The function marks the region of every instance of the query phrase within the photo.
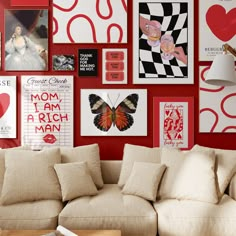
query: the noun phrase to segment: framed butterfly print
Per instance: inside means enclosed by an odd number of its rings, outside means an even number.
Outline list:
[[[147,90],[143,89],[81,89],[81,136],[147,136]]]
[[[133,68],[133,84],[194,84],[193,67],[193,1],[191,0],[167,0],[163,1],[151,0],[135,0],[133,3],[133,59],[134,63]]]
[[[174,148],[179,148],[184,150],[192,148],[193,144],[194,132],[194,111],[193,104],[194,100],[193,97],[154,97],[153,102],[153,112],[154,116],[153,131],[153,145],[160,147],[164,146]]]

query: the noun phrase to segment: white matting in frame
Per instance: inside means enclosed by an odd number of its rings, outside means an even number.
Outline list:
[[[155,0],[136,0],[133,4],[133,59],[134,63],[133,68],[133,84],[194,84],[193,71],[193,50],[194,46],[193,37],[193,0],[166,0],[162,2]],[[163,52],[161,49],[161,44],[150,46],[147,40],[148,40],[147,31],[145,35],[140,27],[143,19],[147,22],[143,26],[150,28],[148,24],[157,21],[161,24],[161,37],[164,35],[170,35],[173,37],[174,47],[175,47],[173,52],[175,56],[174,58],[170,60],[163,57]]]
[[[81,136],[147,136],[147,89],[81,89]]]

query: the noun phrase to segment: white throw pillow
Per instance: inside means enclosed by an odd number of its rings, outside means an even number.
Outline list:
[[[66,201],[74,199],[83,196],[95,195],[99,192],[98,191],[95,185],[89,172],[88,167],[86,162],[75,162],[77,163],[58,164],[54,165],[61,187],[63,201]]]
[[[231,179],[236,172],[236,150],[232,150],[220,149],[206,147],[198,145],[195,145],[191,150],[196,151],[201,152],[199,151],[213,150],[215,151],[216,159],[216,166],[217,184],[218,194],[219,198],[221,198],[230,182]]]
[[[132,170],[134,162],[143,162],[160,163],[160,152],[161,148],[151,148],[142,146],[127,144],[125,144],[124,148],[122,165],[118,183],[119,187],[123,187],[128,179]]]
[[[214,151],[202,152],[195,152],[193,151],[185,153],[176,149],[162,148],[161,163],[166,165],[167,167],[162,180],[159,192],[161,199],[166,199],[170,198],[179,199],[195,200],[212,203],[218,203],[218,198],[216,184],[215,174],[214,170],[215,166],[215,156]]]
[[[166,166],[164,165],[152,163],[142,162],[135,162],[133,166],[132,171],[122,191],[122,193],[126,194],[135,195],[143,198],[148,200],[155,201],[156,199],[158,187],[161,180],[161,178],[165,170]]]
[[[88,166],[91,176],[95,184],[98,188],[102,188],[103,186],[103,182],[101,170],[100,159],[99,147],[98,144],[90,144],[92,145],[77,146],[79,147],[69,148],[61,148],[62,163],[82,162],[86,162]]]
[[[54,169],[54,165],[61,162],[60,148],[52,148],[46,150],[40,151],[18,150],[7,150],[5,153],[5,169],[4,179],[1,196],[1,202],[3,205],[7,205],[20,202],[36,201],[38,200],[61,199],[61,195],[60,186],[56,173]]]

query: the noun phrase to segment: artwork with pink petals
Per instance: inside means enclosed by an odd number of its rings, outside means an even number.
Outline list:
[[[235,108],[236,100],[236,86],[220,86],[210,85],[204,82],[207,73],[210,67],[207,66],[201,66],[200,69],[199,95],[199,102],[200,100],[199,109],[199,113],[200,117],[199,120],[200,124],[199,125],[199,129],[201,133],[232,133],[236,132],[236,126],[235,122],[236,114]]]
[[[127,43],[127,0],[108,0],[104,1],[96,0],[91,1],[83,0],[53,0],[53,43]]]

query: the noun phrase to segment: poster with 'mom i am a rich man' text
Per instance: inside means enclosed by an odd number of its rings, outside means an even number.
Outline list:
[[[21,76],[22,95],[21,120],[22,145],[29,145],[32,149],[39,150],[44,147],[57,146],[73,147],[73,76]]]

